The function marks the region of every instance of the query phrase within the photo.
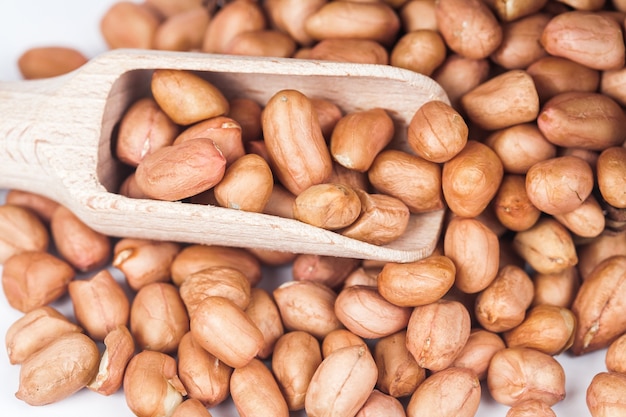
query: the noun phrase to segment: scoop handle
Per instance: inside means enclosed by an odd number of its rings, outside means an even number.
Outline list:
[[[65,204],[73,199],[72,194],[77,189],[100,189],[94,174],[98,159],[98,151],[102,128],[102,117],[107,101],[108,93],[116,75],[93,71],[93,64],[89,63],[83,67],[64,75],[47,79],[5,82],[0,82],[0,166],[0,188],[15,188],[44,195]]]
[[[52,178],[44,160],[39,155],[38,148],[48,142],[47,133],[52,128],[45,125],[53,116],[46,111],[46,104],[54,94],[59,85],[60,79],[5,82],[0,83],[0,150],[0,187],[25,189],[33,191],[48,187]]]

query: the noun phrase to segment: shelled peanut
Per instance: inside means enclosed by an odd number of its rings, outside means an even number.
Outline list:
[[[407,134],[415,156],[379,149],[366,176],[353,173],[359,198],[364,186],[401,194],[406,208],[447,206],[449,214],[438,250],[424,260],[406,264],[378,264],[355,260],[340,262],[322,257],[314,261],[334,271],[301,267],[315,262],[295,253],[280,259],[293,264],[293,280],[269,291],[258,287],[273,278],[261,272],[261,252],[171,244],[166,256],[151,257],[144,251],[169,242],[119,242],[114,262],[135,292],[155,281],[177,288],[189,317],[172,316],[177,329],[192,326],[178,341],[178,351],[160,358],[168,362],[166,379],[152,369],[150,389],[166,389],[152,404],[137,404],[132,382],[126,395],[135,413],[198,399],[205,409],[226,400],[230,391],[241,415],[283,414],[303,407],[309,415],[366,415],[375,402],[387,401],[386,413],[413,416],[436,412],[445,415],[475,415],[482,389],[510,409],[508,415],[555,415],[551,408],[566,397],[564,374],[557,355],[565,351],[581,356],[592,350],[607,349],[607,372],[596,375],[585,395],[593,417],[624,408],[623,346],[626,280],[625,184],[626,170],[624,98],[624,26],[626,6],[622,1],[497,1],[425,0],[363,2],[335,1],[237,0],[223,4],[150,0],[140,4],[122,2],[108,10],[101,30],[112,48],[122,46],[323,59],[396,65],[430,75],[447,89],[453,108],[435,102],[418,110]],[[148,144],[142,136],[131,153],[137,166],[157,147],[185,146],[187,155],[200,156],[195,147],[206,149],[206,160],[218,160],[209,182],[223,176],[245,155],[264,155],[270,135],[263,128],[263,103],[244,102],[253,108],[242,113],[239,102],[217,100],[223,114],[201,117],[193,127],[186,127],[190,120],[163,113],[156,101],[144,105],[161,134]],[[259,157],[245,165],[262,184],[275,183],[271,193],[257,185],[245,201],[264,201],[268,211],[294,217],[294,194],[306,196],[303,185],[281,174],[270,177]],[[402,163],[402,172],[438,170],[440,181],[425,202],[399,184],[384,166]],[[48,248],[39,224],[26,214],[2,222],[38,244],[37,254]],[[201,192],[194,186],[164,186],[159,197],[216,203],[231,199]],[[339,117],[315,120],[313,103],[306,103],[308,122],[320,124],[321,137],[332,142],[333,128]],[[0,243],[8,261],[29,246],[15,240]],[[37,349],[25,341],[24,332],[10,332],[17,345],[10,352]],[[212,139],[222,153],[209,140],[175,139],[193,128]],[[321,355],[308,363],[293,363],[292,359],[319,347]],[[243,391],[261,392],[260,385],[267,387],[267,398],[244,398]],[[124,184],[146,198],[141,174],[138,182]],[[54,321],[64,333],[76,331],[67,320]],[[276,190],[287,196],[287,208],[273,200]],[[346,208],[346,194],[336,187],[331,191]],[[128,360],[122,354],[114,373],[122,372]],[[51,301],[39,300],[28,318]],[[415,53],[427,58],[418,66],[411,59]],[[211,318],[206,310],[215,307],[221,313]],[[138,368],[134,363],[128,378],[131,382]],[[169,358],[178,359],[177,376]],[[237,140],[218,140],[234,132]],[[349,391],[332,389],[348,382]],[[310,152],[327,155],[319,145]],[[119,38],[121,26],[131,38]],[[405,400],[401,410],[391,399]],[[347,151],[361,151],[364,147],[350,146]],[[190,10],[172,10],[173,3]],[[7,274],[12,282],[22,275]],[[263,368],[257,358],[270,361]],[[185,30],[175,28],[187,21]]]
[[[120,187],[120,192],[129,197],[178,200],[194,203],[211,204],[238,210],[275,214],[271,209],[278,190],[283,189],[292,202],[286,202],[285,216],[356,239],[379,245],[387,244],[402,236],[409,223],[410,216],[444,208],[441,193],[441,168],[430,158],[451,158],[462,149],[467,140],[467,127],[458,113],[447,104],[438,102],[441,123],[450,122],[455,128],[446,151],[426,149],[436,147],[425,115],[418,114],[411,123],[411,136],[426,158],[388,147],[397,129],[388,109],[376,108],[345,113],[335,104],[320,97],[310,97],[294,89],[277,90],[266,103],[257,103],[243,96],[228,100],[212,83],[189,71],[162,70],[156,69],[151,77],[151,94],[134,102],[122,117],[118,135],[113,138],[117,159],[134,169]],[[255,106],[258,117],[238,120],[230,115],[231,100],[244,100],[248,106]],[[259,131],[259,136],[243,141],[249,131]],[[411,183],[410,189],[398,186]]]

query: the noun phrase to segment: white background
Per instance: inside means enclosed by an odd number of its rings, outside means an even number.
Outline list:
[[[3,0],[0,4],[0,81],[16,81],[20,79],[16,64],[19,55],[26,49],[34,46],[57,45],[74,47],[90,58],[107,49],[99,31],[99,20],[113,0],[65,0],[61,2],[48,0]],[[14,394],[18,387],[19,367],[10,365],[4,348],[4,338],[7,328],[22,314],[9,306],[4,296],[0,295],[0,370],[0,410],[4,416],[61,416],[68,417],[88,415],[94,417],[115,415],[120,417],[133,415],[126,406],[122,392],[106,397],[84,390],[56,404],[40,407],[31,407],[15,398]],[[558,416],[589,416],[585,401],[585,391],[593,375],[604,370],[604,350],[578,358],[573,358],[566,354],[556,357],[564,366],[567,376],[567,399],[553,407]],[[477,415],[483,417],[505,416],[507,409],[485,396]],[[211,410],[214,417],[238,415],[230,402]],[[53,305],[63,312],[71,315],[71,307],[65,299]],[[4,190],[0,190],[0,203],[4,203]]]

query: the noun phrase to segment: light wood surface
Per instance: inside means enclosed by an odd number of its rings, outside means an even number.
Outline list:
[[[293,220],[213,206],[126,198],[114,193],[127,171],[111,154],[111,138],[116,124],[131,103],[148,92],[151,70],[157,68],[195,70],[220,88],[227,97],[243,96],[252,98],[262,104],[278,91],[285,88],[297,89],[310,97],[326,98],[336,103],[346,112],[381,107],[388,111],[396,124],[397,135],[392,146],[405,150],[406,127],[416,110],[426,102],[434,100],[449,102],[442,88],[430,78],[391,66],[361,65],[289,59],[243,57],[158,51],[116,50],[101,55],[73,73],[52,79],[6,83],[0,84],[0,188],[15,188],[39,193],[66,205],[93,229],[116,237],[133,237],[275,250],[397,262],[418,260],[432,253],[440,234],[444,215],[444,210],[412,216],[409,229],[401,239],[382,247],[358,241]]]

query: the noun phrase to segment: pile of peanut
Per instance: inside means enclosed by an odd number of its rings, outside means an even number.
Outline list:
[[[341,166],[341,179],[327,170],[298,184],[269,153],[281,147],[267,143],[276,103],[227,102],[204,80],[190,90],[209,92],[220,110],[184,118],[199,107],[167,109],[159,100],[158,81],[189,80],[190,73],[155,70],[152,95],[133,104],[120,123],[115,157],[136,169],[119,191],[129,196],[208,203],[296,218],[297,199],[314,186],[336,187],[317,194],[303,221],[341,231],[360,209],[336,211],[338,218],[318,218],[320,199],[330,205],[354,191],[361,205],[364,195],[390,197],[402,213],[418,212],[409,199],[421,198],[405,188],[384,190],[385,174],[371,175],[377,159],[393,153],[387,162],[423,174],[426,166],[449,215],[434,254],[412,263],[384,263],[345,258],[111,237],[98,234],[59,203],[21,190],[11,190],[0,210],[0,256],[3,290],[9,305],[25,314],[6,333],[9,362],[21,365],[17,397],[31,405],[49,405],[85,388],[106,396],[123,390],[129,409],[138,416],[211,416],[211,408],[230,399],[241,416],[286,416],[301,409],[309,416],[475,416],[484,390],[497,402],[508,407],[507,416],[554,416],[553,406],[566,398],[565,373],[557,357],[605,350],[606,370],[594,376],[585,394],[589,412],[594,416],[626,416],[626,77],[624,31],[626,0],[396,0],[366,1],[286,0],[211,2],[196,0],[149,0],[115,3],[102,18],[101,32],[110,48],[127,47],[302,58],[393,65],[431,76],[445,88],[452,105],[434,101],[417,110],[407,135],[412,154],[386,149],[385,110],[372,109],[349,129],[356,130],[368,121],[377,146],[367,152],[362,168],[347,167],[332,149],[332,138],[347,116],[329,102],[315,102],[295,91],[280,91],[276,97],[308,110],[302,117],[319,128],[318,149],[329,153],[331,171]],[[35,48],[24,53],[19,64],[25,78],[41,78],[68,72],[88,60],[80,52],[65,48]],[[186,158],[205,156],[201,170],[175,171],[158,161],[164,153],[180,161],[180,146]],[[249,175],[228,194],[228,171],[242,165]],[[66,317],[50,305],[69,296],[75,317]],[[280,285],[273,283],[274,268],[288,267],[294,279]],[[113,277],[109,263],[124,276],[123,283]],[[231,199],[245,192],[256,193],[237,202]],[[363,151],[352,142],[341,151]],[[163,134],[147,139],[146,130]],[[434,203],[430,196],[418,204]]]

